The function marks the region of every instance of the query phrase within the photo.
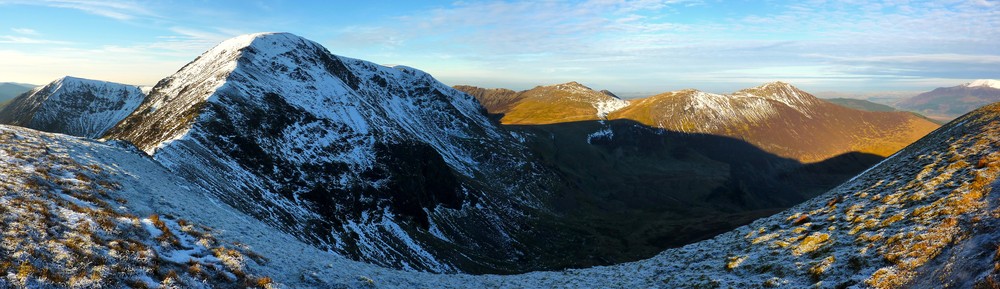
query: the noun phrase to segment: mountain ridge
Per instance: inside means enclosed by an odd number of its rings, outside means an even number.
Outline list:
[[[1000,81],[989,79],[981,79],[950,87],[941,87],[907,98],[897,101],[894,105],[899,108],[916,112],[938,120],[948,121],[982,106],[1000,101]]]
[[[935,123],[901,112],[869,112],[854,110],[825,102],[787,83],[779,82],[767,83],[728,94],[717,94],[688,89],[663,93],[643,98],[631,99],[609,111],[604,118],[590,116],[588,111],[577,109],[566,109],[565,100],[544,102],[546,98],[536,96],[529,109],[524,109],[516,103],[525,101],[521,98],[508,98],[503,106],[493,107],[486,105],[488,111],[499,117],[500,124],[548,124],[570,119],[598,120],[603,119],[630,119],[651,126],[674,131],[723,135],[747,140],[773,153],[805,162],[816,162],[853,151],[887,156],[937,127]],[[476,90],[468,86],[456,86],[459,90],[475,91],[474,97],[485,103],[491,103],[490,90]],[[545,90],[537,88],[521,92],[516,95],[545,94]],[[547,118],[545,113],[551,111],[562,115],[558,118]],[[511,118],[510,115],[529,115],[534,118]],[[550,98],[561,99],[565,96],[550,93]],[[811,144],[799,141],[811,140]],[[600,93],[591,90],[592,95]]]

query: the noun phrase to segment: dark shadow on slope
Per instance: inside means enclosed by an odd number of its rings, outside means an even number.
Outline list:
[[[668,248],[677,247],[703,240],[787,208],[829,190],[881,160],[880,156],[858,153],[849,153],[818,163],[804,164],[774,155],[741,140],[722,136],[674,132],[646,126],[632,120],[613,120],[563,123],[546,125],[511,125],[506,128],[525,137],[527,146],[542,162],[560,175],[565,186],[557,189],[551,205],[562,219],[553,223],[566,222],[572,231],[579,232],[580,240],[549,240],[565,247],[553,248],[565,257],[553,256],[549,268],[581,267],[612,264],[648,258]]]

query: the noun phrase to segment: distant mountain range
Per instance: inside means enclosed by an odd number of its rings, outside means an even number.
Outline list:
[[[898,101],[894,106],[907,110],[918,112],[932,118],[947,121],[985,105],[1000,101],[1000,80],[986,79],[982,79],[952,87],[943,87]]]
[[[888,112],[899,111],[891,106],[877,103],[866,100],[861,99],[845,98],[830,98],[828,99],[822,99],[835,104],[854,109],[859,110],[879,112]]]
[[[712,134],[742,139],[772,153],[804,162],[817,162],[850,152],[859,152],[888,156],[939,126],[933,122],[905,112],[874,112],[851,109],[821,100],[786,83],[775,82],[725,95],[708,93],[695,90],[683,90],[625,101],[576,83],[537,87],[528,91],[516,92],[500,89],[485,89],[466,86],[455,86],[477,98],[503,124],[546,124],[572,121],[614,119],[628,119],[650,126],[679,132]]]

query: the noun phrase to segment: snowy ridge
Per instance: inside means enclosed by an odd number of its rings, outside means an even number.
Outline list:
[[[455,267],[438,259],[440,254],[453,254],[454,249],[430,248],[425,242],[442,239],[426,231],[432,222],[436,231],[462,246],[470,246],[465,255],[483,254],[471,248],[485,242],[493,246],[510,247],[523,210],[539,208],[537,184],[527,182],[519,173],[538,174],[537,164],[527,163],[517,141],[491,124],[472,97],[444,85],[420,70],[402,66],[389,67],[331,54],[317,43],[288,33],[263,33],[242,36],[223,42],[160,83],[136,111],[108,133],[107,138],[129,140],[170,169],[211,190],[220,199],[320,247],[383,265],[418,270],[453,271]],[[484,229],[477,237],[458,235],[466,226]],[[412,170],[439,177],[431,181],[415,181]],[[490,258],[511,259],[517,251],[501,250]],[[397,191],[423,195],[417,197],[400,195]]]
[[[594,90],[584,85],[574,81],[572,82],[545,86],[543,87],[547,87],[572,93],[580,95],[588,95],[594,92]]]
[[[1000,89],[1000,80],[990,79],[980,79],[965,84],[964,86],[969,87],[987,87],[991,88]]]
[[[145,98],[145,94],[137,87],[129,85],[71,77],[67,76],[59,79],[45,86],[33,90],[15,99],[0,112],[0,123],[19,125],[46,131],[55,132],[85,137],[96,138],[102,135],[119,121],[131,114]]]
[[[0,216],[3,220],[5,242],[0,247],[0,264],[17,264],[3,266],[4,274],[0,274],[0,288],[110,288],[129,287],[222,288],[227,283],[255,282],[256,271],[248,272],[247,264],[263,261],[248,256],[249,251],[219,240],[212,229],[191,223],[188,215],[183,219],[160,214],[165,210],[151,210],[165,205],[164,197],[169,197],[173,203],[168,205],[205,203],[203,196],[184,189],[186,183],[147,158],[122,150],[77,137],[44,133],[23,128],[0,125],[0,187],[6,188],[0,196]],[[193,205],[175,210],[198,209],[207,213],[221,211]]]
[[[762,98],[780,102],[792,108],[809,117],[813,106],[817,105],[821,100],[807,94],[787,83],[781,82],[771,82],[752,88],[739,91],[733,94],[734,97],[739,97]]]
[[[784,103],[774,102],[762,97],[746,93],[731,95],[714,94],[695,90],[683,90],[662,95],[658,97],[679,99],[684,105],[682,111],[673,115],[669,118],[673,123],[660,123],[659,127],[672,128],[685,132],[711,133],[725,130],[727,127],[753,125],[779,116]]]

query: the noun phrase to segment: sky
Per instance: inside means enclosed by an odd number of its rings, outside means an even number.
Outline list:
[[[808,91],[863,93],[886,91],[922,91],[983,78],[1000,79],[1000,0],[944,1],[827,1],[817,0],[785,1],[635,0],[549,1],[183,1],[0,0],[0,81],[43,84],[65,75],[151,86],[224,39],[253,32],[290,32],[325,45],[334,54],[385,64],[401,64],[427,71],[445,84],[528,89],[534,86],[577,81],[593,88],[628,94],[650,94],[688,88],[723,93],[772,81],[786,81]]]

